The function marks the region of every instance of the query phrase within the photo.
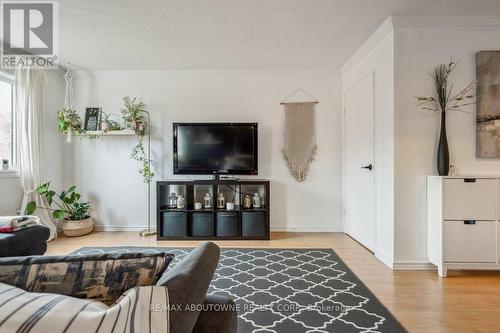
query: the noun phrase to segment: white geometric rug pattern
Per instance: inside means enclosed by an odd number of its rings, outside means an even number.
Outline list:
[[[300,253],[293,250],[284,250],[277,252],[271,252],[264,250],[258,250],[247,252],[242,252],[238,250],[227,250],[220,262],[220,267],[216,272],[209,291],[213,294],[229,294],[236,302],[241,301],[248,302],[253,306],[246,306],[248,310],[240,314],[241,318],[261,330],[271,331],[281,322],[287,318],[300,325],[304,328],[304,332],[320,332],[327,329],[327,325],[335,321],[340,321],[353,326],[361,331],[375,331],[386,319],[376,314],[363,309],[363,305],[370,300],[362,295],[357,295],[349,291],[357,285],[353,282],[342,279],[346,272],[335,268],[339,263],[331,259],[331,254],[318,250],[312,250]],[[363,311],[372,318],[368,327],[359,326],[355,323],[346,320],[350,311]],[[261,311],[263,306],[266,311],[270,311],[276,316],[272,323],[263,323],[258,320],[258,316],[251,316],[257,311]],[[327,300],[336,303],[336,307],[346,309],[335,316],[328,312],[321,311],[321,307]],[[323,321],[316,321],[312,322],[301,320],[304,311],[309,312],[315,312],[316,317],[326,316]],[[282,299],[294,305],[287,307],[280,307],[297,310],[292,313],[285,314],[275,309]],[[342,293],[353,296],[354,304],[344,304],[338,300],[337,296]],[[260,304],[256,299],[256,295],[272,301],[266,304]],[[244,286],[249,291],[243,295],[239,294],[235,289]],[[287,296],[277,293],[279,285],[288,291]],[[329,291],[323,296],[316,292],[321,287]],[[241,282],[243,272],[252,277]],[[231,287],[227,288],[220,281],[229,280]],[[300,302],[300,298],[307,299],[308,303]],[[332,286],[331,281],[336,281],[336,287]],[[280,276],[280,283],[274,280]]]

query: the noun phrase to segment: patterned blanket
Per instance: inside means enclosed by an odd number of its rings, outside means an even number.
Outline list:
[[[36,225],[41,225],[39,217],[32,215],[28,215],[26,216],[0,216],[0,233],[9,233],[17,231],[24,228],[30,227]]]
[[[0,332],[39,333],[80,332],[97,332],[101,333],[116,332],[124,333],[137,332],[166,333],[170,332],[169,325],[169,300],[167,288],[150,286],[130,289],[119,298],[115,304],[109,307],[99,301],[80,299],[57,294],[41,293],[31,293],[6,284],[0,283]]]

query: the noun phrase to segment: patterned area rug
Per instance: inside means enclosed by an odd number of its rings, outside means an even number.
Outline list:
[[[284,332],[288,333],[299,332],[386,332],[397,333],[406,331],[394,317],[331,249],[222,249],[220,261],[209,289],[207,293],[228,296],[237,303],[239,315],[238,332]],[[178,248],[110,247],[106,248],[81,248],[72,254],[84,254],[89,253],[150,251],[155,252],[163,251],[175,254],[176,258],[170,265],[176,265],[190,250]]]

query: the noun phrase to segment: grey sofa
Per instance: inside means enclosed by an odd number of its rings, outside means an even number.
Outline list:
[[[43,226],[38,225],[32,227],[9,233],[0,233],[0,257],[26,256],[33,255],[41,255],[45,253],[47,249],[47,242],[50,233],[48,228]]]
[[[191,306],[201,307],[203,311],[184,311],[170,312],[170,327],[172,332],[179,333],[185,332],[222,333],[233,333],[237,331],[237,315],[235,303],[229,298],[218,296],[207,296],[206,294],[219,260],[220,250],[218,246],[210,241],[202,244],[188,254],[174,267],[167,270],[156,285],[168,286],[170,303],[184,309]]]
[[[173,267],[169,267],[158,281],[156,285],[168,287],[170,305],[174,305],[182,311],[170,311],[170,332],[177,333],[201,332],[206,333],[235,333],[237,329],[237,318],[236,305],[230,298],[206,295],[208,289],[219,261],[220,249],[215,243],[206,242],[194,249]],[[10,242],[5,244],[6,251],[2,254],[6,256],[14,252],[9,237],[5,238]],[[18,255],[32,252],[17,251]],[[45,253],[46,246],[41,248]],[[44,233],[43,238],[49,235]],[[31,231],[36,229],[32,226]],[[1,281],[8,284],[8,281]]]

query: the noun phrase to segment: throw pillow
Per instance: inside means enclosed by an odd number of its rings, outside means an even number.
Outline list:
[[[101,333],[134,332],[166,333],[170,332],[169,325],[168,301],[168,290],[164,287],[146,286],[133,288],[124,293],[122,297],[114,304],[109,307],[102,303],[92,300],[80,299],[68,296],[48,293],[31,293],[15,287],[0,283],[0,303],[2,307],[0,314],[0,332],[63,333],[97,332]]]
[[[94,300],[110,305],[128,289],[138,286],[150,286],[156,283],[174,257],[172,254],[162,253],[109,253],[105,254],[54,256],[13,257],[0,259],[0,282],[5,283],[32,292],[53,293]]]

